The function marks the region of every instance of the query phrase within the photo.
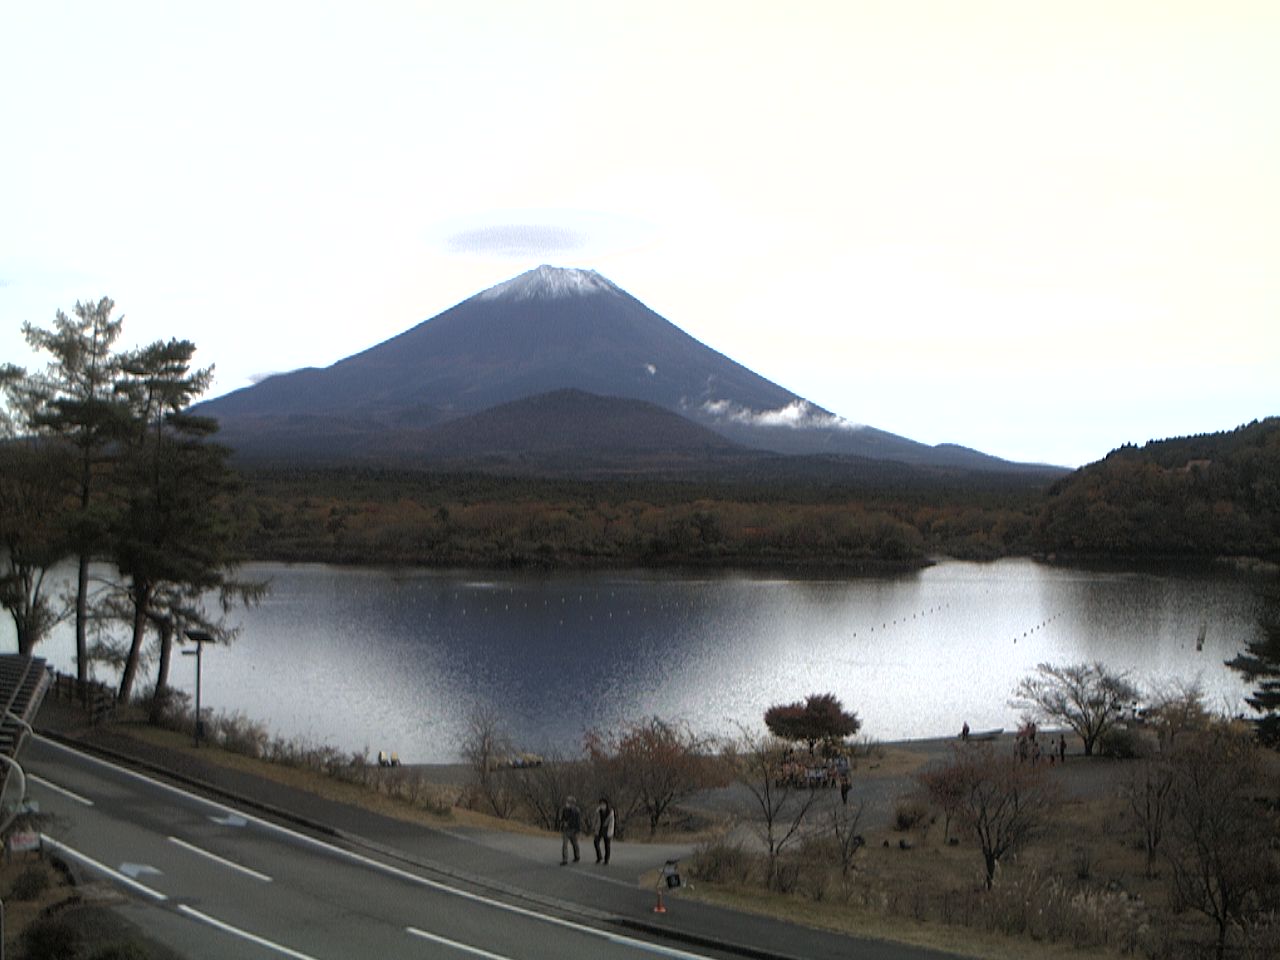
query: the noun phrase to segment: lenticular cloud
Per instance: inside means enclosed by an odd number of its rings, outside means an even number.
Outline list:
[[[450,252],[486,254],[509,257],[541,256],[579,250],[585,246],[588,237],[581,232],[554,225],[513,223],[487,226],[455,232],[446,238],[446,247]]]

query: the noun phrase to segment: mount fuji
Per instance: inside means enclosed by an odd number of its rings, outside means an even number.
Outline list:
[[[595,271],[543,266],[490,288],[388,340],[323,369],[307,368],[276,376],[200,405],[197,411],[221,421],[221,440],[249,459],[390,461],[434,465],[545,455],[550,449],[586,460],[606,446],[615,462],[631,446],[639,454],[733,458],[746,454],[854,456],[936,467],[1006,470],[1021,466],[951,444],[931,446],[846,420],[773,383],[690,336]]]

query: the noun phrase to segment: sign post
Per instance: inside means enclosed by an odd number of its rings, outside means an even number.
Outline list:
[[[183,651],[183,655],[194,655],[196,659],[196,693],[194,743],[195,747],[199,749],[204,731],[204,726],[201,707],[202,652],[204,644],[216,642],[215,637],[206,630],[190,629],[185,631],[186,637],[197,645],[194,654],[190,651]]]
[[[657,887],[657,901],[653,909],[653,913],[667,913],[663,900],[663,889],[674,889],[684,886],[683,880],[679,872],[679,859],[671,859],[666,861],[659,875]]]

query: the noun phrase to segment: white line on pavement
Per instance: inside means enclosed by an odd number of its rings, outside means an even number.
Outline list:
[[[489,960],[511,960],[511,958],[484,950],[480,948],[429,933],[418,928],[410,926],[405,929],[411,935],[477,956],[483,957]]]
[[[273,882],[271,877],[194,845],[177,837],[169,836],[169,841],[191,852],[227,867],[264,882]]]
[[[44,787],[55,792],[63,795],[85,806],[94,806],[93,801],[40,777],[33,774],[27,774],[27,779],[39,784]]]
[[[111,877],[121,883],[155,900],[162,902],[168,900],[167,896],[96,860],[42,833],[41,838],[42,842],[69,857],[79,861]]]
[[[178,911],[216,928],[297,960],[317,960],[310,955],[297,951],[224,922],[184,904],[177,907]]]

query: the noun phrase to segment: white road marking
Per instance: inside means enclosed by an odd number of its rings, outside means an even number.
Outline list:
[[[453,949],[493,960],[512,960],[504,955],[494,953],[463,943],[439,936],[411,926],[405,929],[409,934]]]
[[[50,837],[42,832],[41,837],[43,843],[54,848],[70,858],[77,860],[111,877],[130,888],[160,902],[167,901],[167,896],[149,887]]]
[[[42,841],[67,856],[78,861],[159,902],[168,901],[167,896],[146,886],[86,855],[42,833]],[[177,910],[199,921],[284,955],[301,960],[317,960],[315,958],[241,929],[181,903]]]
[[[176,837],[168,836],[169,841],[189,851],[226,867],[240,872],[255,879],[265,882],[273,882],[271,877],[194,845]]]
[[[94,806],[93,801],[40,777],[33,774],[27,774],[27,779],[41,785],[46,788],[69,798],[76,802],[86,806]]]
[[[119,872],[135,880],[141,875],[150,875],[157,876],[164,875],[162,871],[150,865],[130,862],[123,862],[118,868]]]
[[[144,775],[44,738],[39,738],[45,743],[117,772],[230,814],[236,814],[267,829],[291,837],[299,842],[322,850],[332,856],[348,859],[415,884],[498,909],[590,935],[621,945],[629,946],[678,960],[708,960],[705,956],[610,932],[520,907],[446,885],[357,853],[349,851],[247,813],[240,812]]]
[[[223,931],[297,960],[317,960],[310,955],[297,951],[224,922],[184,904],[177,907],[177,911]]]

